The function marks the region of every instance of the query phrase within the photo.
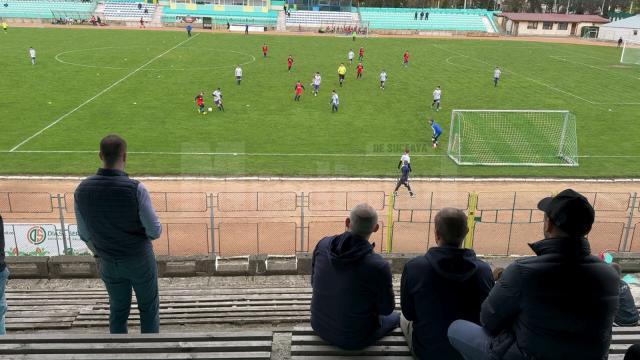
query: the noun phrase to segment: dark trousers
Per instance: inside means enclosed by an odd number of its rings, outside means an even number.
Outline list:
[[[124,334],[128,333],[127,324],[131,308],[132,290],[135,291],[140,317],[141,333],[159,333],[159,298],[156,261],[153,253],[142,257],[137,257],[124,260],[114,260],[100,259],[100,274],[108,292],[110,308],[109,323],[110,334]]]
[[[408,190],[411,194],[412,191],[408,181],[408,179],[404,180],[402,178],[400,179],[399,179],[397,183],[394,191],[398,191],[401,186],[404,185]]]

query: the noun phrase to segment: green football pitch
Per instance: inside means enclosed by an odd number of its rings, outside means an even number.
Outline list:
[[[197,33],[189,40],[184,32],[164,31],[104,30],[10,28],[9,34],[0,34],[0,173],[5,174],[87,174],[98,168],[97,145],[102,136],[115,132],[127,139],[129,146],[128,171],[133,174],[178,175],[394,176],[402,149],[411,147],[413,176],[548,176],[571,177],[640,177],[640,66],[619,66],[620,48],[535,42],[444,39],[358,38],[354,43],[350,38]],[[577,116],[579,167],[566,168],[458,166],[446,156],[451,109],[542,109],[569,110]],[[343,88],[338,87],[337,66],[346,60],[348,50],[365,47],[364,78],[355,80],[355,64],[349,67]],[[211,91],[220,86],[226,111],[199,115],[194,106],[194,95],[204,90],[207,107],[212,106]],[[444,130],[439,149],[432,149],[427,119],[433,117]],[[431,93],[437,85],[443,87],[441,112],[430,110]],[[323,80],[319,96],[313,97],[310,84],[316,70],[322,73]],[[298,79],[307,87],[300,102],[293,102],[293,86]],[[335,88],[340,96],[340,111],[332,115],[329,94]],[[503,70],[500,86],[492,87],[493,68],[498,64]],[[377,76],[382,68],[389,74],[385,91],[380,90]],[[234,69],[240,63],[245,73],[241,86],[235,84]],[[37,64],[33,67],[28,56],[29,45],[37,49]],[[401,64],[404,50],[411,51],[410,65],[406,68]],[[296,59],[292,71],[287,73],[286,58],[290,54]],[[267,42],[270,55],[264,60],[259,47]]]

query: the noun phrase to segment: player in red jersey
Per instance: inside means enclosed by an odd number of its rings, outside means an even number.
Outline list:
[[[300,80],[295,85],[294,90],[295,88],[295,94],[294,101],[300,101],[300,99],[303,89],[305,89]]]
[[[363,60],[364,52],[364,48],[362,47],[360,47],[359,52],[359,61],[361,62]]]
[[[356,79],[358,79],[362,78],[363,66],[361,62],[357,64],[356,71]]]
[[[140,23],[140,28],[145,28],[145,22],[143,17],[141,17],[139,21]]]
[[[264,43],[262,47],[263,57],[266,58],[267,56],[268,50],[268,46],[265,44]]]
[[[404,66],[408,66],[409,62],[409,54],[408,50],[406,50],[403,55],[403,64]]]
[[[204,102],[203,93],[204,92],[200,92],[195,98],[195,102],[197,107],[200,114],[206,114]]]
[[[289,55],[287,60],[288,70],[290,72],[294,61],[291,55]]]

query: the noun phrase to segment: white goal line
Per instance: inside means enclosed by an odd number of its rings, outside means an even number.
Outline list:
[[[356,158],[369,157],[399,157],[399,154],[379,154],[335,153],[260,153],[238,152],[182,152],[152,151],[128,151],[127,154],[138,155],[155,155],[178,156],[237,156],[260,157],[352,157]],[[99,150],[18,150],[14,151],[0,150],[0,153],[9,154],[98,154]],[[640,158],[640,155],[576,155],[580,158]],[[410,157],[448,157],[448,154],[422,154],[412,153]]]

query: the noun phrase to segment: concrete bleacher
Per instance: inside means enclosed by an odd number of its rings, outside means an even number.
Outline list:
[[[204,5],[196,4],[175,4],[162,7],[162,22],[169,23],[174,23],[178,17],[211,17],[213,22],[219,24],[223,24],[227,22],[233,23],[268,25],[275,25],[277,21],[278,12],[270,10],[266,7],[231,5],[212,5],[208,4]]]
[[[490,18],[494,12],[484,10],[470,9],[423,9],[401,8],[360,8],[359,12],[362,21],[369,23],[369,28],[376,29],[412,30],[435,31],[474,31],[485,32],[494,31]],[[415,20],[415,11],[419,12],[429,12],[429,16],[428,20],[421,19]]]
[[[138,20],[142,18],[146,21],[150,21],[153,17],[157,6],[148,4],[136,2],[109,1],[104,4],[104,11],[103,9],[104,17],[108,20]],[[139,10],[138,4],[142,4]],[[145,9],[147,9],[147,13],[144,13]]]
[[[96,8],[96,1],[89,2],[73,1],[60,1],[50,0],[46,1],[26,0],[12,0],[5,3],[9,6],[0,6],[0,18],[20,18],[51,19],[57,16],[54,14],[75,13],[84,13],[89,14]]]
[[[290,15],[286,19],[286,26],[296,25],[313,27],[336,24],[350,24],[354,23],[353,13],[349,12],[319,11],[292,11]]]

